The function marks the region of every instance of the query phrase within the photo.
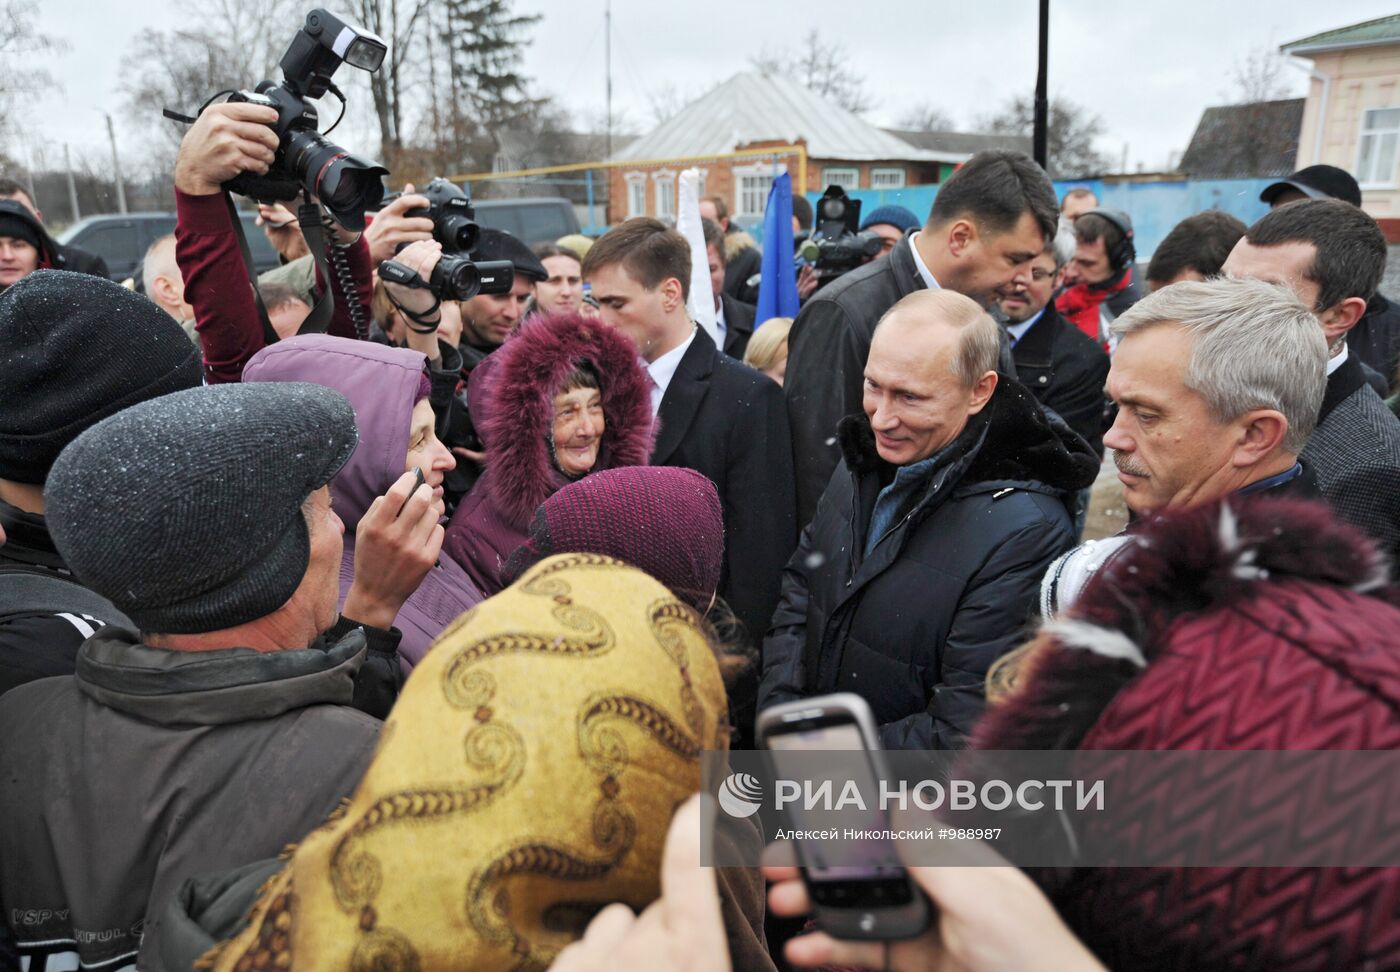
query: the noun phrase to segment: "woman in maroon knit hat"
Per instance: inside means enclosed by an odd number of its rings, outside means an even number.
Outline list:
[[[538,506],[562,487],[600,470],[647,464],[654,440],[648,379],[639,362],[633,345],[623,336],[597,321],[573,313],[531,317],[492,357],[491,374],[481,397],[485,418],[477,425],[486,449],[485,472],[455,510],[446,531],[444,551],[463,567],[483,593],[490,596],[505,588],[500,574],[504,560],[522,541]]]
[[[1395,750],[1400,746],[1400,611],[1388,598],[1386,565],[1369,539],[1316,504],[1287,499],[1233,498],[1148,521],[1128,545],[1093,575],[1068,613],[1045,627],[1036,641],[1007,659],[1009,692],[988,710],[974,736],[975,747],[988,750]],[[1400,968],[1400,868],[1330,868],[1288,867],[1079,867],[1044,877],[1043,883],[1064,920],[1110,969],[1193,969],[1270,970]],[[1358,823],[1358,806],[1308,809],[1309,786],[1290,787],[1233,813],[1226,790],[1211,794],[1197,781],[1190,793],[1167,787],[1145,817],[1131,825],[1174,847],[1206,831],[1229,841],[1254,839],[1252,828],[1297,828],[1300,842]],[[1123,837],[1116,824],[1087,824],[1082,841]],[[1357,800],[1384,800],[1385,779],[1357,790]],[[1186,805],[1211,807],[1209,813],[1180,813]]]

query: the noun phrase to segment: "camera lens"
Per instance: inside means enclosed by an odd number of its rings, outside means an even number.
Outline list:
[[[434,294],[442,300],[467,300],[475,296],[480,290],[480,276],[474,263],[468,257],[444,254],[433,269],[429,283]]]
[[[474,221],[461,214],[448,214],[440,217],[434,229],[434,235],[447,251],[467,252],[475,245],[478,234],[478,226]]]
[[[389,173],[385,168],[352,155],[314,131],[295,130],[288,137],[286,155],[291,173],[310,192],[316,195],[342,226],[352,230],[364,230],[364,211],[377,208],[384,194],[382,178]]]

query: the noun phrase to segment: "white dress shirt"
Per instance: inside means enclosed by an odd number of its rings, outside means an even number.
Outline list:
[[[1345,363],[1349,355],[1349,350],[1344,342],[1340,353],[1333,357],[1329,358],[1326,371],[1328,378]]]
[[[658,413],[661,402],[682,358],[693,342],[696,333],[693,328],[691,333],[681,344],[644,366],[652,380],[651,397],[651,410],[654,417]]]
[[[932,289],[941,289],[941,286],[924,262],[920,254],[916,244],[921,231],[910,235],[910,247],[916,267],[927,288]]]

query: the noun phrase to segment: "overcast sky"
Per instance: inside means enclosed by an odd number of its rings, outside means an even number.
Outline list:
[[[1036,0],[983,0],[975,6],[958,0],[883,0],[875,5],[833,0],[706,0],[699,2],[612,0],[614,108],[647,129],[652,121],[646,92],[670,84],[689,94],[749,67],[749,58],[763,49],[795,45],[812,24],[846,48],[849,69],[865,78],[876,105],[867,116],[878,124],[892,124],[910,102],[931,101],[966,130],[1013,94],[1033,92],[1036,69]],[[1219,0],[1051,0],[1050,85],[1052,94],[1069,98],[1103,118],[1100,149],[1117,164],[1126,149],[1130,169],[1160,170],[1186,147],[1203,108],[1228,101],[1230,67],[1253,52],[1317,32],[1396,12],[1396,0],[1353,0],[1324,4],[1301,0],[1272,0],[1267,4],[1224,3]],[[48,67],[63,86],[30,105],[26,125],[50,163],[59,161],[64,141],[89,158],[106,150],[102,111],[113,112],[122,153],[140,151],[144,135],[130,125],[119,89],[121,56],[142,31],[189,25],[185,5],[167,0],[117,4],[83,0],[34,4],[40,29],[69,45]],[[603,0],[517,0],[517,10],[542,14],[524,63],[537,88],[585,118],[601,117],[604,98]],[[337,141],[372,152],[375,143],[367,98],[359,98]],[[1291,94],[1305,94],[1306,74],[1295,68],[1285,74]],[[208,93],[191,93],[191,109]],[[14,147],[22,160],[28,147]]]

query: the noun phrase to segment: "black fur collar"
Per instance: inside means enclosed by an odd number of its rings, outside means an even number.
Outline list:
[[[982,411],[970,419],[954,445],[957,457],[977,451],[962,483],[1008,480],[1036,481],[1067,492],[1091,486],[1101,466],[1093,450],[1057,417],[1052,420],[1027,389],[1015,381],[1001,376],[991,399]],[[859,475],[877,470],[886,463],[878,456],[873,433],[865,414],[847,416],[838,426],[838,439],[849,468]]]

